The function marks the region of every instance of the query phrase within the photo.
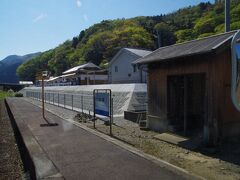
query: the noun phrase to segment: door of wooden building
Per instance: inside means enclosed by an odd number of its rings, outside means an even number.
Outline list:
[[[205,113],[205,106],[206,98],[205,94],[206,90],[206,83],[205,74],[201,73],[197,74],[190,74],[180,75],[168,76],[167,81],[167,102],[169,131],[176,132],[182,135],[190,136],[198,134],[203,132],[204,119],[206,118]]]

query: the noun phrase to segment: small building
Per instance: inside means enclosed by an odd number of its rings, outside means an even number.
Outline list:
[[[147,119],[149,128],[162,132],[173,132],[192,137],[201,137],[205,143],[216,144],[219,139],[236,136],[240,136],[240,113],[235,107],[231,99],[231,75],[232,71],[231,54],[231,41],[238,31],[229,32],[183,43],[160,48],[148,55],[136,61],[138,65],[148,65],[148,112]]]
[[[147,55],[151,53],[151,51],[136,49],[127,48],[123,48],[113,57],[109,64],[109,70],[108,68],[109,74],[109,83],[114,83],[112,84],[121,83],[146,83],[146,73],[143,69],[139,69],[137,65],[132,65],[132,62],[136,61],[138,59]]]
[[[65,86],[84,85],[102,84],[106,84],[108,81],[108,74],[106,69],[102,69],[94,64],[89,62],[89,63],[84,64],[79,66],[74,67],[66,71],[64,71],[62,75],[54,77],[48,77],[50,78],[44,80],[45,84],[45,86]],[[41,80],[37,80],[36,82],[36,86],[41,86]]]
[[[104,84],[108,82],[108,74],[106,69],[102,69],[98,66],[90,62],[88,63],[74,67],[62,73],[64,74],[61,77],[63,78],[63,82],[71,82],[71,85],[81,85],[100,84]]]

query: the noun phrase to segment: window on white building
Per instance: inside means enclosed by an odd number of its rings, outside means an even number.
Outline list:
[[[137,70],[137,66],[135,65],[133,65],[133,72],[135,73]]]
[[[115,66],[115,72],[118,72],[118,66]]]

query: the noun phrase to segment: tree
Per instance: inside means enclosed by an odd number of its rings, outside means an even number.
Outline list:
[[[185,41],[189,41],[196,38],[197,36],[195,32],[191,29],[186,29],[184,30],[180,30],[175,33],[175,35],[177,39],[177,43],[180,43]]]
[[[231,23],[231,30],[235,30],[240,29],[240,22],[233,22],[235,23]]]
[[[160,47],[173,44],[175,43],[175,37],[172,31],[171,32],[171,27],[167,24],[163,22],[159,23],[154,26],[154,28],[157,34],[158,42],[158,47]]]
[[[76,37],[75,36],[72,40],[72,47],[75,48],[77,47],[78,42],[78,38]]]
[[[215,22],[213,18],[207,17],[202,17],[204,18],[200,18],[195,25],[194,28],[195,31],[199,33],[197,34],[201,34],[214,32],[215,24]]]
[[[78,38],[78,40],[80,43],[85,35],[85,32],[86,31],[82,30],[79,35]]]

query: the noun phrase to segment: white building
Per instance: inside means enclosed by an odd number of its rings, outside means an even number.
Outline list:
[[[50,79],[45,80],[45,85],[48,86],[62,86],[81,85],[99,84],[103,84],[107,83],[108,79],[107,70],[103,69],[102,69],[94,64],[89,62],[90,63],[88,63],[71,68],[64,72],[63,73],[61,76],[53,77],[48,78]],[[41,85],[41,81],[40,80],[38,84]]]
[[[114,84],[119,83],[146,83],[146,79],[147,73],[140,68],[140,69],[135,65],[132,64],[132,62],[136,61],[136,60],[145,56],[151,53],[153,51],[141,50],[139,49],[123,48],[115,55],[109,64],[109,70],[108,68],[109,74],[109,82]]]

